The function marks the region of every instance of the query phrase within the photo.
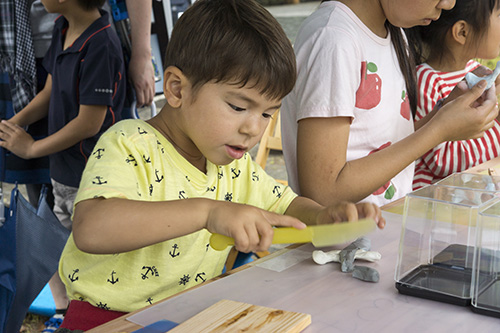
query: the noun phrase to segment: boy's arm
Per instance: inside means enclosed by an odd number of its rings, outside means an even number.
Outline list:
[[[213,233],[219,233],[234,238],[236,248],[240,251],[246,252],[267,250],[271,243],[273,234],[272,226],[287,226],[301,229],[306,226],[295,218],[266,211],[253,206],[224,201],[220,201],[202,198],[165,201],[142,201],[114,198],[107,199],[101,198],[79,201],[75,206],[73,222],[73,235],[75,243],[80,250],[91,253],[100,254],[109,254],[134,250],[205,229]]]
[[[21,158],[28,159],[49,155],[66,149],[85,139],[96,135],[99,131],[105,119],[107,106],[103,105],[80,105],[78,116],[65,125],[64,127],[55,133],[43,139],[36,141],[19,126],[8,121],[2,121],[0,124],[0,139],[4,140],[0,142],[0,146],[9,150]]]
[[[22,127],[29,125],[47,116],[49,108],[50,97],[52,88],[52,78],[50,73],[47,78],[46,83],[44,87],[34,98],[28,105],[19,112],[9,119],[9,121]]]

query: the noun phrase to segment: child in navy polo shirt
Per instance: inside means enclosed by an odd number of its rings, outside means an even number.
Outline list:
[[[28,105],[13,117],[0,123],[0,146],[25,159],[29,159],[49,155],[50,163],[50,172],[55,200],[54,212],[66,228],[71,229],[71,218],[74,200],[86,162],[101,134],[120,119],[126,92],[125,66],[120,42],[116,33],[110,26],[108,13],[100,9],[106,0],[42,0],[47,12],[63,14],[56,20],[51,45],[44,59],[44,66],[49,74],[45,86]],[[48,115],[49,128],[48,137],[35,141],[22,127],[31,124]],[[66,308],[68,302],[61,282],[59,282],[65,304],[60,304],[60,298],[55,296],[52,282],[51,286],[57,308]]]

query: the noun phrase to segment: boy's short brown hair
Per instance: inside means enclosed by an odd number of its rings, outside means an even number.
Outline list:
[[[256,87],[268,98],[281,99],[291,91],[295,83],[296,77],[296,64],[292,46],[280,25],[272,15],[254,0],[197,0],[178,20],[173,30],[171,39],[168,44],[165,57],[165,67],[172,66],[178,67],[190,81],[195,90],[207,82],[224,82],[243,86],[249,83]]]
[[[106,0],[79,0],[77,1],[79,6],[86,11],[89,11],[95,9],[100,9],[104,4]]]

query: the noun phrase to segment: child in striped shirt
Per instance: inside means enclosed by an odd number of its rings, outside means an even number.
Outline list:
[[[422,41],[423,49],[428,50],[427,54],[420,54],[421,64],[417,66],[418,97],[415,121],[419,120],[431,112],[439,100],[446,98],[457,84],[462,80],[468,72],[481,69],[480,64],[472,58],[491,59],[498,57],[500,50],[500,0],[457,0],[454,8],[448,11],[443,11],[441,18],[427,26],[417,27],[415,31]],[[413,185],[414,190],[435,182],[455,172],[460,172],[491,159],[500,155],[500,125],[497,118],[494,126],[485,132],[482,138],[466,140],[444,142],[429,151],[416,161]],[[498,86],[500,79],[496,79],[497,93],[500,92]]]

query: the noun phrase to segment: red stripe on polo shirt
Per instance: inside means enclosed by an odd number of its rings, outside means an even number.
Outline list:
[[[89,39],[93,37],[93,36],[101,31],[110,27],[110,24],[108,24],[108,25],[100,29],[95,32],[90,36],[86,39],[82,46],[79,50],[80,51],[82,50]]]

